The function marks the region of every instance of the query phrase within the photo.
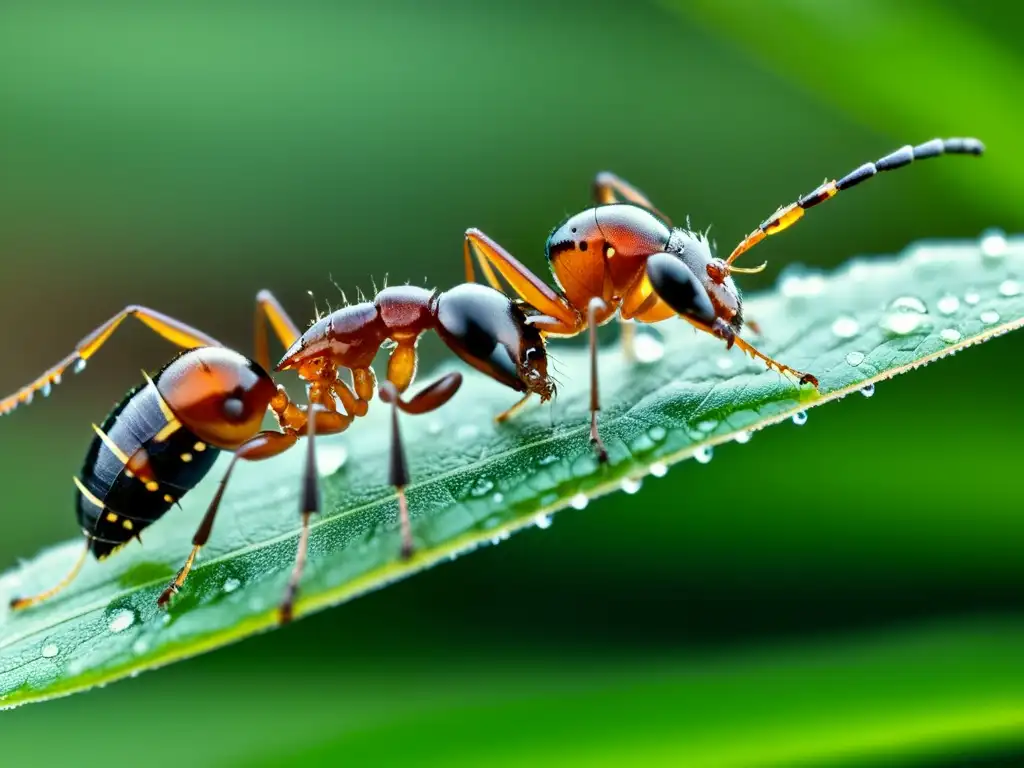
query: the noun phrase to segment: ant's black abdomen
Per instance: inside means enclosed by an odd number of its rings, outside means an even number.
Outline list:
[[[97,558],[103,558],[138,536],[141,531],[160,518],[186,493],[197,485],[211,469],[219,452],[217,448],[202,441],[176,418],[151,380],[130,392],[109,415],[97,431],[87,454],[77,486],[77,514],[81,528],[90,541],[90,549]]]

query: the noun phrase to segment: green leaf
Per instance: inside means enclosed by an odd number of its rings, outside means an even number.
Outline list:
[[[563,385],[554,405],[527,409],[511,422],[497,426],[491,417],[515,401],[513,394],[472,372],[455,402],[434,416],[403,418],[414,481],[408,492],[419,551],[410,563],[399,561],[395,498],[387,483],[388,411],[378,405],[346,435],[319,442],[325,514],[316,521],[311,540],[311,559],[296,612],[300,616],[344,601],[528,526],[544,526],[550,513],[622,487],[634,491],[631,481],[730,440],[742,441],[753,431],[1024,324],[1024,241],[994,235],[980,243],[936,243],[916,246],[897,258],[858,259],[831,275],[799,269],[787,269],[774,292],[747,301],[747,315],[760,323],[765,338],[748,337],[764,351],[820,378],[821,393],[802,388],[681,322],[661,323],[663,355],[655,362],[626,366],[616,343],[601,349],[602,430],[612,458],[609,467],[598,467],[588,441],[588,359],[580,345],[552,344]],[[225,464],[187,498],[184,512],[174,512],[147,531],[144,547],[133,546],[103,564],[90,562],[72,588],[51,602],[0,619],[0,696],[5,707],[69,693],[205,651],[275,626],[275,610],[294,557],[301,450],[270,462],[242,466],[231,486],[211,542],[169,613],[158,610],[154,601],[186,554],[190,537]],[[81,545],[74,543],[52,549],[0,579],[0,601],[50,586],[64,574]]]

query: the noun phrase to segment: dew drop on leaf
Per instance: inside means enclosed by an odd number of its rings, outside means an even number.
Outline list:
[[[713,459],[713,448],[710,446],[702,446],[698,448],[694,454],[694,458],[701,464],[707,464]]]
[[[856,319],[850,316],[842,315],[835,320],[831,327],[833,334],[839,338],[846,339],[855,337],[860,332],[860,326]]]
[[[860,389],[860,393],[865,397],[872,397],[875,393],[875,387],[874,382],[866,385]]]
[[[638,492],[642,486],[642,482],[640,479],[630,478],[624,478],[621,482],[621,488],[627,495],[632,495]]]
[[[737,432],[734,438],[735,442],[741,444],[745,444],[749,442],[752,437],[752,433],[746,430],[742,430]]]
[[[648,430],[648,436],[655,442],[659,442],[665,439],[667,433],[664,427],[657,425]]]
[[[229,577],[224,583],[222,588],[225,593],[229,593],[233,592],[238,589],[242,585],[239,579],[233,577]]]
[[[850,351],[845,358],[847,363],[852,366],[858,366],[864,361],[865,355],[859,351]]]
[[[649,468],[651,475],[658,478],[663,477],[667,474],[668,468],[666,464],[661,462],[652,463]]]
[[[652,363],[661,359],[664,355],[664,345],[660,340],[651,334],[647,333],[641,333],[636,335],[633,344],[633,349],[636,360],[642,363]]]
[[[955,296],[951,294],[947,294],[938,299],[937,306],[939,312],[944,315],[952,315],[959,309],[960,305],[959,299]]]
[[[550,515],[542,513],[534,517],[534,522],[537,528],[544,530],[550,527],[552,523],[552,519]]]
[[[491,492],[494,487],[494,482],[485,477],[480,477],[474,484],[471,489],[471,495],[475,497],[481,497]]]
[[[113,633],[119,633],[129,628],[135,622],[136,616],[132,610],[122,609],[114,613],[109,624],[109,630]]]
[[[792,415],[792,421],[795,425],[800,426],[806,424],[808,419],[808,415],[806,411],[800,411]]]
[[[79,358],[76,362],[73,367],[73,373],[78,374],[85,370],[87,363],[88,362],[84,359]]]
[[[965,293],[964,298],[964,302],[969,305],[977,305],[980,301],[980,295],[976,291],[970,290]]]
[[[980,313],[980,318],[983,323],[987,325],[991,325],[999,322],[1000,316],[995,310],[987,310]]]
[[[948,328],[941,331],[940,337],[944,342],[951,343],[957,343],[961,338],[961,334],[957,329]]]
[[[495,504],[500,504],[504,502],[504,497],[502,493],[497,492],[492,495],[492,502]]]
[[[980,245],[981,249],[983,255],[990,258],[997,258],[1003,256],[1007,249],[1007,243],[1005,233],[1001,230],[993,228],[989,229],[982,233]]]
[[[589,498],[582,492],[573,496],[570,501],[570,506],[577,510],[585,509],[589,503]]]
[[[59,653],[59,649],[57,645],[53,644],[48,644],[42,648],[41,652],[41,656],[45,658],[52,658],[56,657]]]
[[[1001,295],[1005,297],[1013,297],[1019,295],[1021,291],[1020,285],[1016,280],[1008,279],[1001,283],[998,290]]]

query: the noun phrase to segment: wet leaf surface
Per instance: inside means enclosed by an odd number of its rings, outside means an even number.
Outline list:
[[[782,275],[774,292],[749,298],[747,315],[759,323],[764,337],[748,336],[763,351],[820,377],[820,393],[796,384],[681,322],[662,323],[640,346],[644,362],[628,366],[611,337],[601,351],[602,429],[612,461],[599,468],[588,441],[587,357],[579,344],[552,344],[562,386],[555,404],[525,409],[512,423],[494,424],[493,416],[513,403],[515,395],[472,372],[455,401],[438,414],[403,419],[414,482],[408,491],[418,552],[409,563],[398,560],[397,504],[387,481],[387,411],[378,405],[347,434],[319,442],[325,513],[315,523],[297,616],[331,606],[488,543],[498,543],[523,526],[546,526],[550,514],[568,506],[582,509],[593,496],[618,490],[636,491],[635,480],[688,458],[709,460],[715,443],[746,440],[752,431],[795,417],[808,408],[860,391],[871,394],[874,383],[1024,324],[1024,240],[992,236],[979,243],[922,243],[896,258],[855,259],[833,275],[791,268]],[[75,585],[55,600],[18,614],[0,613],[0,704],[11,706],[76,691],[208,650],[276,626],[276,607],[292,564],[297,536],[300,451],[273,461],[239,467],[210,542],[186,586],[168,612],[157,609],[156,598],[187,553],[189,540],[225,465],[223,461],[183,505],[146,531],[144,546],[133,545],[105,563],[89,562]],[[0,600],[48,587],[64,574],[81,544],[74,542],[54,548],[0,578]]]

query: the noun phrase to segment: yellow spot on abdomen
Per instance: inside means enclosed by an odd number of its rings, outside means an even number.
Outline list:
[[[186,463],[191,462],[193,457],[191,453],[187,452],[182,453],[180,457],[181,461]]]
[[[116,522],[118,518],[115,512],[108,512],[106,515],[106,520],[109,522]]]

